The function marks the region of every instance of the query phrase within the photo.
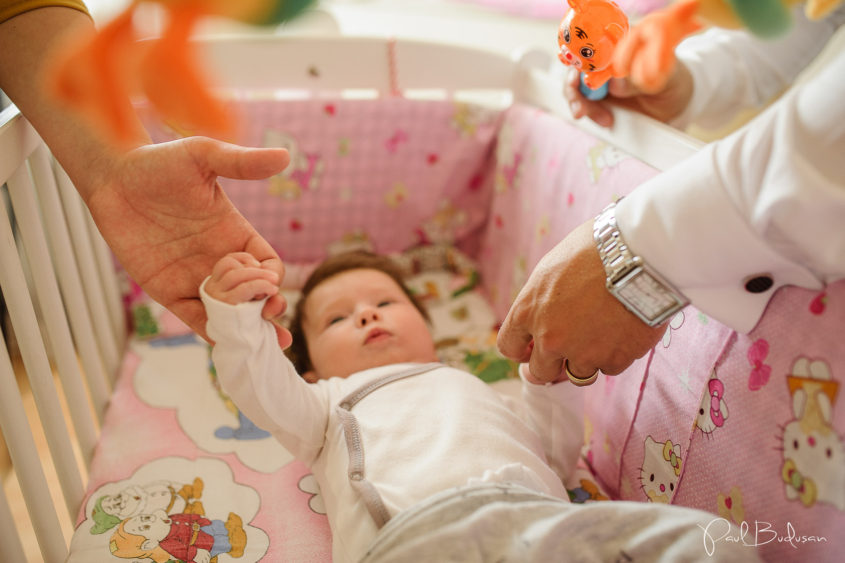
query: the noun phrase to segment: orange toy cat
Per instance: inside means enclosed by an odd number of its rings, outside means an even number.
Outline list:
[[[567,0],[570,8],[560,25],[558,35],[558,42],[560,49],[558,57],[563,64],[573,66],[582,72],[582,80],[587,87],[594,90],[603,86],[614,74],[611,63],[616,45],[626,34],[629,27],[626,15],[615,3],[609,0]]]

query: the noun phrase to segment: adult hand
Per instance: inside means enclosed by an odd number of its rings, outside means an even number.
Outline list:
[[[544,382],[559,381],[565,358],[571,373],[578,378],[588,378],[597,368],[610,375],[618,374],[653,347],[663,335],[665,327],[652,328],[641,321],[610,294],[605,285],[606,275],[593,241],[591,220],[578,227],[541,259],[513,304],[498,334],[498,347],[504,355],[520,362],[528,362],[532,377]]]
[[[118,158],[102,170],[99,180],[90,183],[91,189],[83,192],[84,199],[100,231],[129,275],[154,299],[172,311],[205,339],[206,314],[198,293],[199,285],[211,272],[218,259],[231,252],[248,252],[282,280],[285,268],[277,254],[236,209],[218,184],[217,176],[239,179],[261,179],[279,172],[289,163],[287,150],[268,148],[246,148],[203,137],[193,137],[166,143],[141,146]],[[286,306],[283,298],[277,294],[269,298],[261,313],[266,320],[282,315]],[[277,327],[281,347],[288,347],[292,338],[287,331]]]
[[[665,86],[659,92],[647,93],[627,78],[612,78],[608,83],[608,95],[605,99],[597,101],[589,101],[579,92],[579,72],[575,69],[569,69],[564,91],[574,118],[588,117],[602,127],[613,127],[613,114],[610,107],[610,103],[642,113],[663,122],[668,122],[680,115],[689,103],[693,92],[692,76],[686,66],[678,61]]]
[[[249,149],[204,138],[192,138],[153,146],[139,119],[134,121],[130,153],[121,152],[78,117],[51,97],[44,88],[51,63],[69,38],[93,31],[93,23],[87,14],[67,7],[55,6],[26,11],[0,24],[0,86],[37,130],[68,175],[89,208],[100,231],[124,267],[151,297],[172,311],[205,338],[205,312],[198,296],[199,284],[210,274],[217,259],[231,252],[248,251],[282,277],[283,267],[277,254],[232,205],[215,180],[218,175],[239,179],[259,179],[278,173],[290,162],[284,149]],[[269,299],[262,312],[265,318],[274,318],[284,312],[285,301],[279,296]],[[291,339],[288,332],[277,327],[280,345],[287,348]]]

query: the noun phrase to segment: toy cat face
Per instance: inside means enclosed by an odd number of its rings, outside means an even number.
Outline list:
[[[568,0],[571,8],[559,26],[558,43],[560,48],[559,59],[565,64],[573,66],[586,73],[602,70],[609,66],[615,46],[628,30],[627,16],[610,0]]]

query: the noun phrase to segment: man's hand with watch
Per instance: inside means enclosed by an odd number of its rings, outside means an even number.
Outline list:
[[[618,374],[651,349],[663,336],[666,322],[688,302],[682,295],[629,250],[616,226],[614,215],[615,205],[610,205],[595,218],[580,225],[541,259],[513,304],[498,334],[498,346],[503,354],[515,360],[528,363],[533,379],[545,382],[556,382],[567,378],[575,384],[592,384],[599,371],[609,375]]]

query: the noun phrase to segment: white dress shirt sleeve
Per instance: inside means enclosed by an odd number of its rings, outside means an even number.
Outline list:
[[[697,308],[743,333],[753,329],[775,289],[786,284],[820,289],[826,283],[845,277],[845,57],[842,51],[817,76],[791,90],[755,119],[732,135],[708,145],[687,160],[640,186],[617,206],[618,227],[634,253],[641,256],[684,293]],[[746,280],[765,275],[775,282],[767,292],[753,293],[745,289]]]
[[[706,129],[716,129],[726,124],[742,109],[761,107],[786,90],[819,53],[839,27],[845,24],[845,4],[820,21],[810,21],[803,15],[803,3],[794,7],[792,25],[787,33],[780,37],[768,40],[761,40],[744,31],[712,28],[681,43],[676,50],[677,57],[691,72],[694,87],[692,99],[683,113],[672,124],[682,129],[692,122]]]

